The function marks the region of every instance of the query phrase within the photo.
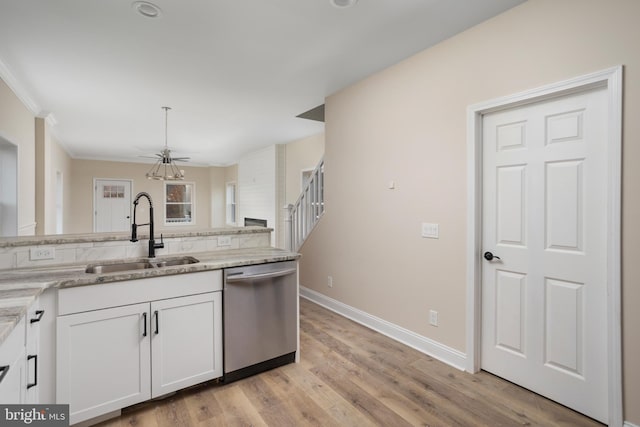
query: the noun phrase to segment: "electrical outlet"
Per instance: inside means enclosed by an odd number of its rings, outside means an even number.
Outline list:
[[[333,280],[332,276],[328,276],[327,282],[327,286],[332,288],[333,286]]]
[[[30,260],[42,260],[55,259],[55,248],[51,247],[38,247],[30,249]]]
[[[217,246],[231,246],[231,236],[219,236],[217,239]]]
[[[433,326],[438,326],[438,312],[434,310],[430,310],[429,315],[429,323]]]

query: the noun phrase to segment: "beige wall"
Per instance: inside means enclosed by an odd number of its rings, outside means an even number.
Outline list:
[[[238,166],[239,165],[236,164],[225,167],[225,182],[227,183],[232,182],[236,182],[237,184],[238,176]]]
[[[640,218],[640,130],[640,24],[640,3],[636,0],[532,0],[329,97],[326,103],[326,213],[301,251],[301,284],[465,353],[466,244],[466,110],[468,105],[624,64],[623,195],[623,362],[625,419],[640,426],[640,309],[639,264]],[[420,239],[420,222],[440,223],[440,240]],[[428,326],[428,309],[439,310],[439,327]],[[327,275],[333,275],[333,288],[326,287]],[[397,189],[388,190],[387,182],[394,179]]]
[[[41,118],[35,118],[35,201],[36,223],[36,234],[41,235],[45,234],[45,210],[46,208],[45,195],[47,191],[48,184],[45,178],[48,174],[48,166],[45,160],[50,158],[49,148],[50,148],[49,140],[45,128],[45,120]]]
[[[226,191],[225,176],[225,172],[226,168],[222,167],[209,167],[210,179],[210,204],[211,216],[210,221],[211,227],[225,227],[225,217],[226,213],[225,204]]]
[[[63,147],[59,144],[55,138],[52,138],[51,145],[50,178],[53,188],[47,200],[50,207],[48,212],[49,218],[48,222],[52,226],[46,230],[47,234],[55,233],[57,216],[55,210],[57,190],[56,185],[57,173],[61,174],[62,181],[63,227],[62,233],[68,233],[73,224],[73,219],[72,214],[73,210],[72,199],[72,163],[73,161]]]
[[[18,147],[18,234],[35,234],[35,217],[35,131],[34,116],[22,103],[8,86],[0,78],[0,135],[5,139]]]
[[[46,120],[41,118],[35,118],[36,172],[36,234],[40,235],[56,233],[57,212],[56,208],[57,186],[57,173],[62,174],[63,189],[63,211],[72,211],[70,193],[70,183],[71,159],[52,134],[50,127],[46,124]],[[63,224],[63,234],[70,225],[70,220]],[[68,218],[63,212],[63,221]]]
[[[185,182],[196,182],[196,224],[188,226],[164,226],[164,212],[162,207],[164,199],[164,186],[162,181],[149,180],[144,176],[151,166],[150,164],[131,163],[73,159],[71,173],[71,204],[74,208],[66,215],[71,217],[72,225],[66,233],[85,233],[93,231],[93,178],[100,178],[129,179],[133,181],[133,196],[142,191],[148,192],[153,199],[155,228],[158,232],[163,231],[177,231],[210,228],[211,214],[211,183],[210,168],[180,166],[185,172]],[[146,207],[141,203],[140,208],[141,218],[146,218]]]
[[[303,170],[314,169],[318,164],[324,153],[324,143],[325,135],[322,133],[286,144],[286,204],[292,204],[296,202],[302,190],[301,185],[301,174]]]

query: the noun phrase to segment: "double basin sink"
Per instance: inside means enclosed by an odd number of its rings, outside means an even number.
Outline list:
[[[88,265],[84,272],[88,273],[97,274],[102,274],[127,271],[148,269],[184,265],[197,263],[200,261],[193,257],[187,256],[182,257],[153,260],[149,260],[133,261]]]

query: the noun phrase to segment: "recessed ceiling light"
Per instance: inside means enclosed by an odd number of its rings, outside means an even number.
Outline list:
[[[359,0],[330,0],[331,5],[338,8],[346,8],[354,6],[358,1]]]
[[[146,1],[136,1],[132,3],[132,6],[136,12],[145,17],[150,18],[159,18],[162,12],[160,8],[154,4]]]

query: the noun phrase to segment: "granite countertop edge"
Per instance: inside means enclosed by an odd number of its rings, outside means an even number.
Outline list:
[[[95,274],[85,272],[86,265],[96,263],[73,264],[34,268],[0,270],[0,346],[26,314],[29,308],[41,293],[50,288],[68,288],[113,283],[123,281],[215,270],[232,267],[284,261],[297,260],[301,255],[296,253],[274,248],[252,248],[187,254],[198,259],[199,263],[119,272]],[[157,257],[158,260],[175,258],[175,256]],[[120,260],[122,261],[147,260],[147,258]],[[111,260],[104,263],[117,263],[119,260]]]
[[[11,248],[24,246],[43,245],[55,245],[75,243],[91,243],[121,241],[128,241],[131,237],[130,233],[120,232],[112,233],[96,233],[57,235],[35,236],[24,236],[5,238],[0,239],[0,248]],[[263,233],[269,233],[274,230],[271,228],[252,226],[246,227],[224,227],[202,230],[197,230],[178,232],[164,232],[164,238],[175,238],[206,237],[224,235],[239,235]],[[143,230],[138,236],[139,240],[148,239],[148,235]]]

